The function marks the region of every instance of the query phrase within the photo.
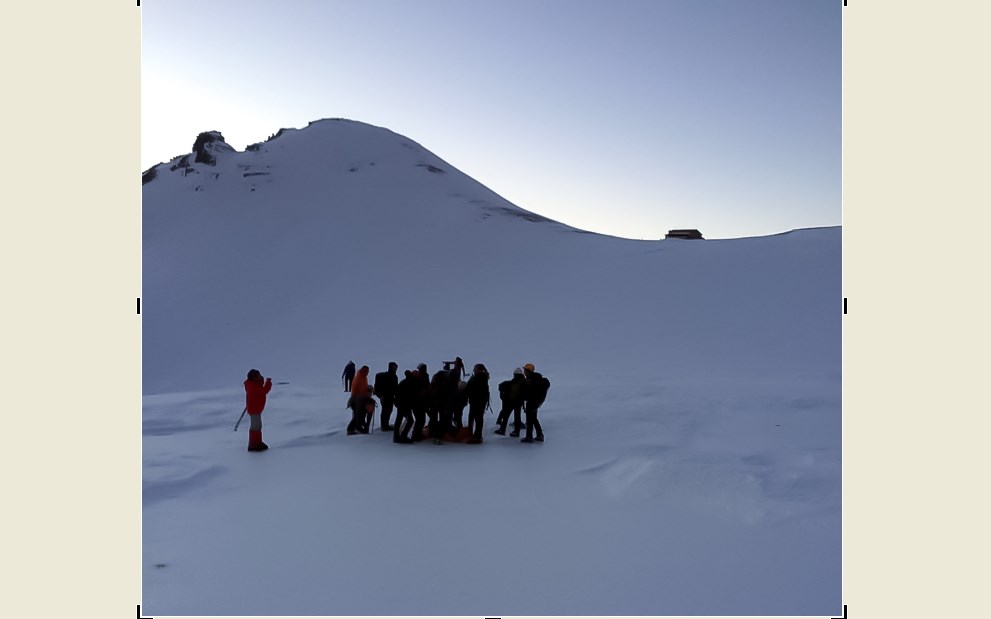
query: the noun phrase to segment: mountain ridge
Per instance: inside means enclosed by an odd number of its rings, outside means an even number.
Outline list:
[[[167,162],[158,164],[143,173],[143,185],[173,182],[180,178],[196,192],[207,191],[222,178],[237,178],[248,193],[262,190],[281,174],[287,176],[290,183],[312,182],[313,178],[343,172],[355,175],[374,173],[376,167],[399,163],[416,168],[417,172],[456,179],[455,184],[466,185],[470,188],[449,192],[448,198],[461,198],[490,215],[505,215],[519,217],[532,223],[551,223],[580,232],[585,232],[513,204],[489,188],[468,176],[415,141],[385,128],[347,119],[331,118],[312,121],[303,129],[281,129],[264,141],[250,145],[243,151],[237,151],[225,142],[220,131],[203,132],[197,136],[192,152],[177,156]],[[281,160],[281,169],[272,163]],[[286,175],[288,166],[293,169]]]

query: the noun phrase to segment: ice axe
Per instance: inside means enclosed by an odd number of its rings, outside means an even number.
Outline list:
[[[241,421],[246,412],[247,408],[248,407],[245,407],[234,426],[234,431],[236,432]]]

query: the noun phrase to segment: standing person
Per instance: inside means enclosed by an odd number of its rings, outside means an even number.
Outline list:
[[[272,385],[271,378],[264,379],[258,369],[251,369],[248,373],[244,385],[246,396],[246,410],[250,420],[248,445],[247,450],[251,452],[268,450],[268,446],[262,440],[262,424],[261,415],[265,407],[267,394],[271,391]]]
[[[371,395],[371,389],[368,383],[368,379],[369,367],[363,365],[357,372],[351,385],[351,393],[350,404],[352,412],[352,419],[347,428],[347,434],[364,433],[368,433],[368,428],[365,419],[367,412],[367,400]],[[375,404],[373,398],[371,403]]]
[[[442,444],[448,425],[446,421],[447,413],[447,399],[448,391],[447,384],[448,372],[440,369],[431,379],[428,391],[428,401],[427,414],[429,418],[429,435],[434,444]]]
[[[518,437],[523,425],[521,414],[523,405],[522,385],[525,379],[523,368],[514,368],[512,379],[501,382],[498,386],[502,406],[496,422],[499,427],[495,430],[496,434],[505,435],[510,412],[514,414],[514,429],[509,436]]]
[[[398,384],[398,375],[397,377],[398,364],[394,362],[389,362],[387,371],[375,374],[374,387],[374,392],[380,401],[382,406],[381,415],[381,430],[385,432],[394,430],[393,426],[389,424],[389,419],[391,415],[396,398],[396,391]]]
[[[345,392],[351,392],[352,382],[354,380],[356,371],[354,361],[349,361],[347,365],[346,365],[342,374],[342,380],[344,383],[344,388]]]
[[[523,366],[524,373],[523,394],[526,416],[526,436],[520,442],[531,443],[535,441],[544,442],[543,432],[537,417],[538,409],[544,401],[550,385],[549,380],[536,372],[533,363],[528,363]],[[536,429],[536,438],[532,435]]]
[[[412,387],[413,396],[412,407],[413,411],[414,421],[411,437],[411,441],[418,442],[424,439],[423,432],[426,422],[426,418],[430,400],[430,379],[426,363],[422,363],[412,372],[414,380]]]
[[[472,375],[467,382],[466,389],[469,407],[468,420],[468,426],[473,436],[468,442],[474,444],[482,443],[482,430],[484,413],[490,399],[489,384],[489,373],[483,364],[479,363],[474,366]]]
[[[460,387],[464,373],[464,363],[460,357],[456,357],[452,367],[443,371],[444,377],[442,386],[443,394],[441,400],[440,417],[442,433],[438,436],[442,438],[447,432],[455,436],[460,426],[454,425],[455,415],[461,417],[467,402],[462,396],[463,392]],[[431,429],[431,437],[434,434]]]
[[[451,396],[450,404],[451,416],[451,425],[449,429],[450,433],[457,433],[460,429],[464,427],[464,410],[468,405],[467,382],[459,380],[457,387]]]
[[[410,432],[414,424],[413,408],[419,383],[417,370],[405,370],[404,379],[397,384],[395,403],[397,411],[397,416],[393,431],[393,443],[412,443]]]

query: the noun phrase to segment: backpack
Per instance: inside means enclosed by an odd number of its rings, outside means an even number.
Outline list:
[[[500,399],[507,399],[510,395],[511,381],[504,381],[498,384],[498,388]]]
[[[550,381],[545,377],[541,375],[538,375],[534,383],[534,399],[538,406],[543,403],[545,399],[550,386]]]
[[[523,387],[524,381],[511,381],[507,388],[508,400],[515,406],[521,405],[524,396],[523,391]]]

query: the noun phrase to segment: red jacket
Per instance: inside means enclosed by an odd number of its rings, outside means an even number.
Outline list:
[[[272,389],[272,380],[268,377],[263,384],[259,381],[245,380],[244,385],[246,393],[246,400],[247,414],[252,415],[261,414],[266,404],[266,394]]]
[[[369,370],[368,366],[362,366],[358,371],[352,383],[351,388],[352,397],[367,395],[369,390],[368,378]]]

